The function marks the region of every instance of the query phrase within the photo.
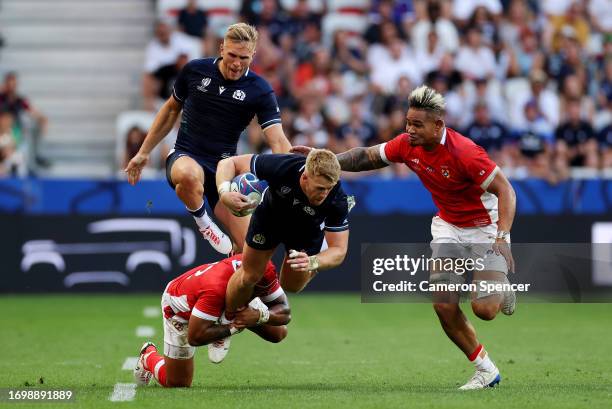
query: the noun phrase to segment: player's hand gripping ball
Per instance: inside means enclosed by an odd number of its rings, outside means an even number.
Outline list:
[[[258,205],[262,200],[265,189],[268,187],[267,183],[258,179],[253,173],[244,173],[243,174],[236,176],[232,181],[230,185],[230,191],[241,193],[248,198],[251,203],[255,203]],[[232,212],[237,216],[241,217],[252,214],[256,207],[252,207],[253,208],[246,209],[240,212]]]

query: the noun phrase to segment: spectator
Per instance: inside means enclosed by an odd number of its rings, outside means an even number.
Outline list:
[[[612,123],[603,128],[600,132],[598,136],[598,140],[601,151],[602,158],[602,162],[601,164],[603,169],[612,169]]]
[[[514,47],[518,45],[521,35],[526,32],[530,32],[537,36],[537,26],[532,13],[527,4],[526,0],[511,0],[506,17],[500,22],[500,38],[503,43],[510,47]]]
[[[505,144],[509,142],[509,135],[505,127],[500,123],[492,120],[486,101],[480,101],[475,105],[474,112],[474,120],[465,130],[464,134],[486,150],[489,154],[501,167],[504,163],[501,152]]]
[[[368,61],[371,71],[370,80],[376,93],[387,95],[391,94],[396,88],[398,80],[402,76],[407,76],[413,84],[419,84],[422,79],[422,73],[418,65],[414,63],[414,58],[411,51],[405,42],[403,42],[398,36],[392,25],[387,24],[383,26],[383,36],[384,44],[371,45],[368,55]]]
[[[561,36],[568,36],[570,32],[572,36],[576,38],[582,48],[587,46],[590,36],[590,30],[589,23],[585,15],[584,10],[580,1],[572,1],[570,5],[563,15],[552,16],[544,33],[544,44],[553,52],[557,52],[560,50],[562,41]]]
[[[530,72],[538,70],[543,70],[545,63],[545,59],[543,53],[541,52],[537,36],[534,32],[529,29],[524,29],[520,34],[518,43],[513,48],[509,47],[511,55],[511,58],[508,76],[513,77],[519,76],[524,77],[528,76]]]
[[[350,104],[350,114],[349,121],[341,125],[336,133],[337,143],[342,147],[336,147],[338,152],[345,151],[354,147],[363,146],[370,146],[377,143],[377,131],[376,126],[365,119],[365,118],[362,98],[354,98]]]
[[[360,38],[354,37],[349,37],[349,33],[345,31],[340,30],[335,32],[332,50],[332,59],[339,72],[352,71],[359,75],[364,75],[368,73],[369,69],[366,59],[367,47]]]
[[[524,128],[515,133],[516,136],[517,146],[520,156],[514,155],[514,163],[517,170],[517,175],[522,176],[526,176],[530,175],[548,180],[551,184],[558,182],[558,176],[551,166],[552,162],[552,149],[554,140],[553,129],[551,125],[540,111],[536,100],[531,100],[524,107],[526,123]]]
[[[403,31],[403,28],[399,21],[394,18],[394,0],[380,0],[376,6],[376,11],[372,17],[373,22],[368,26],[363,36],[369,45],[383,42],[382,26],[385,24],[390,24],[394,25],[400,38],[405,39],[406,37]]]
[[[268,32],[272,41],[278,45],[280,42],[280,37],[289,30],[288,23],[289,25],[289,19],[285,12],[281,8],[278,3],[278,0],[261,0],[260,3],[261,10],[256,14],[252,18],[251,24],[257,27],[258,29],[265,28]]]
[[[548,78],[545,72],[540,70],[533,71],[529,78],[529,87],[522,89],[513,96],[512,102],[509,106],[509,123],[518,128],[524,128],[526,125],[525,113],[524,108],[528,101],[535,100],[539,110],[551,126],[555,127],[559,124],[560,108],[559,96],[552,90],[547,88]]]
[[[561,164],[566,164],[572,167],[585,167],[598,168],[599,164],[597,140],[595,133],[591,125],[582,118],[581,113],[581,104],[579,99],[572,99],[567,102],[564,112],[567,116],[567,120],[556,129],[555,136],[557,148],[557,154]]]
[[[442,11],[442,3],[438,0],[427,0],[426,7],[424,15],[417,21],[411,31],[412,43],[416,52],[422,51],[428,48],[429,34],[432,30],[436,33],[441,45],[445,52],[452,53],[456,52],[459,46],[459,36],[456,28],[453,22],[443,16]]]
[[[464,78],[472,80],[486,78],[491,78],[495,75],[496,67],[496,61],[493,51],[482,42],[482,36],[480,30],[471,26],[467,31],[467,36],[466,45],[460,47],[455,61],[456,67],[462,74]]]
[[[296,134],[292,145],[304,145],[321,148],[327,147],[329,142],[329,135],[324,129],[324,118],[321,114],[321,109],[320,104],[316,97],[308,96],[301,100],[299,111],[295,119],[293,124]]]
[[[14,120],[13,115],[7,111],[0,111],[0,177],[13,176],[23,176],[25,170],[22,155],[16,149],[16,137],[13,130]]]
[[[198,38],[202,38],[206,30],[208,20],[206,12],[198,8],[197,4],[197,0],[188,0],[187,6],[180,10],[178,17],[178,25],[180,30],[186,34]]]
[[[460,123],[462,129],[470,124],[473,120],[473,113],[475,113],[476,105],[481,102],[486,104],[488,108],[488,115],[496,122],[503,124],[507,123],[507,113],[506,104],[501,93],[499,85],[497,81],[490,81],[486,79],[480,79],[471,84],[466,84],[463,99],[463,107],[464,113],[463,118]]]
[[[483,7],[487,9],[491,14],[496,15],[500,15],[502,11],[502,6],[500,0],[453,0],[453,14],[456,19],[460,21],[465,22],[472,16],[477,7]]]
[[[156,79],[156,73],[161,69],[168,66],[177,64],[179,57],[183,54],[187,55],[187,59],[191,60],[200,56],[200,49],[201,43],[182,33],[173,31],[172,27],[167,23],[162,21],[158,21],[155,26],[155,38],[150,41],[146,49],[144,69],[145,73],[143,79],[143,89],[144,107],[148,110],[155,110],[156,103],[159,102],[156,98],[157,91],[161,89],[160,85]]]
[[[418,61],[421,68],[422,72],[429,73],[438,69],[445,53],[444,49],[435,30],[431,30],[427,37],[427,45],[425,49],[416,49],[416,61]]]
[[[35,170],[38,167],[46,168],[50,166],[50,162],[40,153],[40,139],[46,132],[48,122],[47,117],[32,105],[27,98],[18,93],[17,73],[11,71],[5,75],[3,87],[0,91],[0,111],[7,111],[11,113],[14,121],[14,131],[17,136],[16,141],[17,149],[22,150],[27,150],[28,164],[31,170]],[[35,123],[34,129],[26,129],[25,122],[28,117],[32,118]],[[30,136],[27,148],[22,147],[24,135]]]
[[[428,73],[426,77],[426,83],[432,86],[436,80],[442,80],[446,83],[444,89],[447,90],[452,90],[458,87],[462,82],[461,74],[455,67],[454,59],[453,55],[448,53],[443,55],[440,61],[438,69]]]
[[[467,26],[476,28],[482,33],[483,44],[496,49],[500,41],[499,30],[497,25],[493,19],[493,16],[487,8],[483,6],[479,6],[474,9],[474,11]]]

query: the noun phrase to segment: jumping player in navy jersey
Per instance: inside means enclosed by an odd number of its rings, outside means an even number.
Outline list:
[[[215,215],[227,228],[236,245],[236,250],[241,251],[250,218],[237,218],[224,206],[218,206],[219,197],[215,185],[215,174],[218,161],[235,155],[239,136],[255,115],[273,152],[278,153],[288,152],[291,147],[282,129],[279,110],[273,90],[267,82],[248,69],[255,53],[257,33],[254,27],[240,22],[229,27],[220,50],[220,57],[193,60],[182,69],[174,85],[173,93],[160,110],[140,150],[131,160],[125,170],[130,184],[137,183],[153,149],[170,131],[182,112],[182,118],[176,143],[166,162],[166,173],[168,181],[195,220],[201,233],[219,253],[228,254],[232,249],[232,241],[218,227],[206,213],[204,195]],[[240,203],[235,203],[235,209],[243,210],[253,206],[245,197]]]
[[[316,275],[317,271],[333,268],[341,264],[346,255],[349,233],[348,214],[354,203],[353,199],[345,194],[339,181],[340,167],[335,155],[327,150],[315,149],[306,157],[299,155],[279,155],[273,154],[243,155],[221,160],[217,172],[217,184],[221,202],[236,212],[244,199],[240,192],[229,192],[229,181],[237,174],[249,171],[270,184],[261,203],[256,209],[251,218],[243,251],[243,264],[228,284],[226,312],[230,314],[247,303],[255,285],[264,273],[266,264],[279,244],[284,244],[287,255],[283,263],[280,275],[281,286],[287,291],[298,292]]]

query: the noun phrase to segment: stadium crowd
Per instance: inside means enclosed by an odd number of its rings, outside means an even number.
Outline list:
[[[341,29],[325,32],[324,14],[308,7],[312,2],[297,0],[289,10],[276,0],[244,0],[239,18],[257,27],[260,35],[257,52],[252,68],[272,84],[281,108],[285,132],[293,143],[328,148],[337,152],[353,147],[382,143],[403,131],[408,92],[424,82],[444,94],[447,104],[446,125],[464,133],[486,149],[511,177],[537,176],[553,182],[569,178],[573,167],[580,167],[583,174],[594,174],[599,170],[612,167],[611,105],[612,101],[612,8],[607,0],[576,1],[482,0],[374,0],[367,11],[368,23],[362,33]],[[175,29],[167,21],[157,23],[154,38],[148,48],[144,96],[169,97],[171,79],[194,52],[209,56],[216,55],[221,33],[207,27],[206,13],[198,9],[196,1],[190,1],[187,8],[180,11]],[[247,151],[259,152],[266,148],[256,123],[246,130]],[[175,50],[173,55],[162,56],[173,63],[164,65],[158,47],[165,43]],[[397,167],[393,172],[402,175],[409,171],[404,167]],[[145,98],[147,107],[152,108],[151,99]],[[158,63],[151,64],[156,54]]]

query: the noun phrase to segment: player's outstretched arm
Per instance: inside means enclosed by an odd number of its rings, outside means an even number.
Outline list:
[[[316,255],[310,256],[302,252],[290,252],[287,262],[293,270],[303,272],[310,272],[313,278],[317,271],[330,269],[338,266],[343,262],[347,252],[349,235],[349,230],[338,232],[325,231],[325,238],[328,244],[328,248]]]
[[[133,185],[139,181],[142,170],[148,162],[150,153],[171,130],[179,116],[183,106],[172,95],[165,103],[157,114],[151,127],[141,147],[136,155],[129,162],[125,170],[128,175],[128,182]]]
[[[234,325],[217,325],[214,321],[202,319],[193,315],[190,316],[188,328],[188,341],[191,346],[198,346],[205,345],[218,340],[231,336],[232,334],[231,327]]]
[[[382,158],[380,152],[381,144],[369,147],[359,147],[351,149],[348,151],[338,154],[337,157],[341,167],[341,169],[345,171],[356,172],[378,169],[388,166],[388,164]]]
[[[230,189],[231,180],[237,175],[250,171],[250,162],[253,155],[249,154],[227,158],[222,160],[217,164],[216,181],[220,201],[233,212],[239,213],[250,208],[254,208],[257,204],[251,203],[247,197],[237,192],[231,192]]]
[[[291,144],[288,140],[285,135],[281,124],[275,124],[268,127],[263,131],[265,138],[273,153],[286,153],[290,152]]]
[[[509,271],[514,272],[514,261],[508,245],[509,237],[515,214],[516,208],[516,195],[512,186],[501,170],[498,170],[496,175],[487,188],[487,191],[498,197],[498,236],[496,240],[498,244],[497,249],[504,257],[508,265]],[[507,238],[503,237],[507,234]]]

